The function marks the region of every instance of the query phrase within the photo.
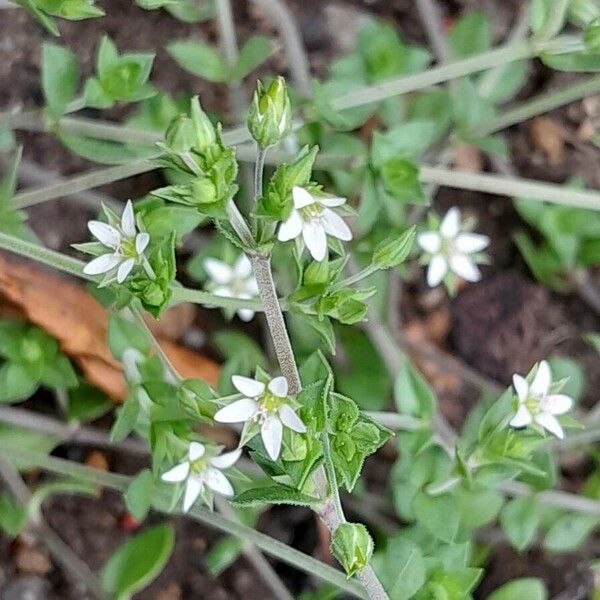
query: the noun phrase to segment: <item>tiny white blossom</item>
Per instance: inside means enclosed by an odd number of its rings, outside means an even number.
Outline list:
[[[120,226],[118,227],[99,221],[93,220],[88,222],[88,229],[101,244],[107,247],[110,251],[95,258],[85,265],[83,272],[89,275],[107,274],[106,282],[116,278],[118,283],[122,283],[131,272],[134,266],[142,261],[144,252],[150,241],[149,233],[137,231],[132,202],[128,201],[122,214]]]
[[[213,291],[214,295],[242,299],[250,299],[254,297],[258,294],[258,288],[256,280],[252,273],[252,268],[249,260],[246,255],[242,253],[234,263],[233,267],[223,261],[212,258],[208,258],[204,260],[204,267],[211,280],[214,287]],[[255,311],[248,309],[237,309],[237,315],[244,321],[249,321],[254,317]]]
[[[461,230],[461,216],[458,207],[451,207],[441,221],[439,230],[422,232],[417,237],[417,241],[420,246],[430,257],[427,275],[427,282],[430,287],[435,287],[440,284],[449,271],[470,282],[475,282],[481,280],[481,274],[474,259],[471,255],[481,251],[489,245],[490,240],[487,236]]]
[[[519,402],[518,408],[515,415],[510,422],[511,427],[520,428],[529,426],[533,421],[560,439],[564,439],[564,432],[556,417],[569,411],[573,405],[573,399],[567,395],[551,393],[552,376],[549,364],[545,360],[540,362],[536,373],[531,383],[519,374],[513,375],[513,383]]]
[[[273,460],[277,460],[281,450],[283,431],[283,425],[299,433],[306,433],[306,427],[290,404],[288,396],[288,383],[286,377],[277,377],[271,380],[267,385],[251,378],[236,375],[231,378],[234,386],[244,397],[220,409],[215,415],[214,420],[225,423],[257,422],[260,426],[261,437],[268,454]]]
[[[341,206],[346,203],[346,198],[336,197],[324,197],[314,196],[302,187],[295,186],[292,191],[293,209],[287,220],[281,224],[278,233],[278,239],[284,242],[294,239],[301,235],[312,257],[317,261],[323,261],[327,254],[327,234],[343,241],[348,241],[352,239],[352,232],[344,221],[332,208]]]
[[[176,465],[161,476],[162,480],[169,483],[175,483],[186,482],[183,506],[183,511],[187,512],[207,487],[220,494],[230,497],[234,495],[234,490],[230,482],[221,471],[232,466],[238,459],[241,453],[240,449],[208,458],[206,456],[206,447],[198,442],[190,442],[187,459]]]

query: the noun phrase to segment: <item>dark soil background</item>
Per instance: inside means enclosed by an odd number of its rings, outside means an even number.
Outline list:
[[[583,404],[590,407],[596,400],[600,382],[600,368],[596,353],[581,340],[581,333],[600,330],[600,319],[579,297],[555,295],[533,280],[510,238],[520,222],[509,199],[442,188],[434,203],[442,211],[454,204],[478,217],[480,231],[492,237],[491,266],[484,268],[484,281],[464,289],[451,302],[443,292],[426,290],[421,272],[407,284],[400,309],[407,334],[417,341],[425,338],[499,384],[508,386],[512,372],[526,372],[535,361],[552,354],[573,356],[583,363],[587,383]],[[106,18],[74,23],[60,21],[61,41],[76,52],[85,76],[91,71],[96,42],[106,31],[122,49],[157,50],[152,82],[173,94],[197,92],[205,108],[223,113],[228,104],[226,87],[209,84],[182,71],[168,56],[163,47],[174,38],[193,37],[215,41],[214,23],[181,24],[163,11],[143,11],[127,0],[98,0],[107,13]],[[152,600],[223,599],[264,599],[272,597],[244,558],[215,580],[203,566],[203,551],[217,539],[215,532],[185,519],[173,519],[177,532],[177,547],[163,574],[138,597]],[[365,16],[376,15],[394,23],[408,41],[425,43],[425,35],[411,0],[333,2],[287,0],[297,17],[315,76],[323,76],[330,60],[348,50]],[[578,134],[594,115],[594,105],[591,99],[586,103],[578,102],[546,115],[559,127],[562,145],[558,156],[546,151],[528,122],[508,130],[513,166],[521,176],[559,182],[581,174],[590,188],[600,186],[600,152]],[[98,570],[114,549],[136,530],[119,497],[106,491],[100,498],[56,497],[44,507],[47,521],[92,569]],[[511,578],[526,575],[540,576],[548,583],[551,598],[570,600],[591,598],[591,575],[587,566],[595,551],[591,546],[574,555],[546,556],[537,549],[520,556],[496,539],[486,577],[476,596],[483,598],[490,590]],[[30,108],[40,105],[39,63],[41,43],[47,36],[24,10],[4,10],[0,12],[0,111],[19,106]],[[26,536],[12,543],[0,537],[0,599],[5,600],[70,599],[87,597],[84,591],[50,561],[42,545]],[[89,210],[73,202],[57,201],[40,205],[30,210],[30,223],[47,246],[66,251],[71,243],[85,239]],[[259,522],[260,529],[315,556],[327,559],[327,546],[316,522],[304,509],[271,509]],[[19,134],[27,158],[52,171],[66,175],[90,168],[94,165],[72,155],[47,135]],[[477,395],[454,376],[425,362],[420,365],[438,390],[444,412],[453,424],[459,425]],[[460,1],[438,0],[448,23],[463,10],[481,8],[491,17],[495,41],[503,40],[520,10],[521,1],[468,0]],[[61,446],[56,454],[131,474],[144,465],[118,453],[101,453],[72,446]],[[234,9],[240,41],[255,33],[275,34],[265,14],[250,2],[236,1]],[[574,76],[551,72],[538,64],[532,71],[520,99],[567,84]],[[138,197],[162,183],[154,172],[100,189],[116,198]],[[367,464],[366,477],[373,489],[382,489],[395,454],[391,446]],[[276,569],[295,593],[307,586],[306,576],[276,562]],[[580,459],[564,473],[574,490],[591,466]],[[265,68],[287,73],[285,58],[280,51]],[[52,399],[41,393],[30,404],[49,412]],[[207,314],[199,312],[195,327],[206,332]],[[27,474],[31,485],[43,480],[42,473]],[[209,329],[223,324],[212,311]],[[119,118],[126,115],[120,108],[104,116]],[[147,522],[159,521],[154,515]]]

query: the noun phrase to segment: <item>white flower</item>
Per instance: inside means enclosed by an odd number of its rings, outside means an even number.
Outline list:
[[[287,220],[281,224],[278,234],[278,239],[284,242],[296,238],[301,235],[312,257],[317,261],[323,261],[327,254],[327,234],[343,241],[348,241],[352,239],[352,233],[349,227],[338,214],[330,209],[341,206],[346,202],[346,198],[336,197],[318,197],[311,194],[304,188],[296,186],[292,189],[293,209]]]
[[[108,274],[106,282],[111,281],[116,273],[116,279],[118,283],[122,283],[130,273],[134,266],[142,260],[143,254],[149,243],[150,239],[149,234],[145,232],[137,232],[132,202],[129,199],[122,214],[120,226],[117,227],[100,221],[93,220],[88,222],[88,229],[100,243],[110,249],[110,251],[95,258],[85,265],[83,272],[89,275]]]
[[[458,208],[452,207],[446,214],[440,224],[439,231],[428,231],[420,233],[417,237],[417,242],[425,252],[431,255],[427,275],[427,282],[430,287],[436,287],[444,278],[449,270],[459,277],[471,282],[475,282],[481,280],[481,274],[474,259],[470,255],[481,251],[489,245],[490,239],[484,235],[461,231],[461,216]]]
[[[258,288],[256,280],[252,274],[252,269],[251,264],[246,255],[242,253],[236,261],[233,267],[226,263],[220,260],[212,258],[208,258],[204,260],[204,267],[209,276],[216,287],[212,290],[215,295],[220,296],[243,299],[250,299],[254,297],[258,294]],[[243,321],[249,321],[253,318],[255,311],[248,309],[240,309],[236,311],[238,315]]]
[[[232,466],[238,459],[241,453],[240,449],[208,458],[204,456],[207,448],[199,442],[191,442],[188,451],[188,458],[163,474],[161,478],[164,482],[173,483],[186,482],[185,492],[182,511],[187,512],[195,502],[201,493],[203,493],[206,487],[225,496],[234,496],[233,486],[221,471]]]
[[[546,360],[540,362],[536,373],[530,385],[524,377],[517,374],[513,375],[513,383],[519,402],[517,412],[510,422],[511,427],[522,428],[534,422],[553,434],[560,439],[564,439],[564,432],[555,415],[562,415],[569,411],[573,405],[573,399],[567,395],[550,393],[550,388],[552,384],[552,373]]]
[[[281,450],[283,431],[283,425],[299,433],[306,433],[306,427],[289,403],[288,394],[288,383],[286,377],[277,377],[271,380],[268,385],[250,378],[234,375],[231,380],[234,386],[244,397],[219,410],[213,418],[217,421],[225,423],[256,422],[260,425],[261,438],[268,453],[272,460],[277,460]]]

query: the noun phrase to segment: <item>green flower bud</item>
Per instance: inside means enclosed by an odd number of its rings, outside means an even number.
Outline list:
[[[266,148],[281,141],[291,131],[291,106],[285,81],[282,77],[277,77],[266,90],[259,80],[249,111],[247,123],[252,137],[262,149]]]
[[[597,0],[571,0],[568,11],[568,17],[571,22],[580,27],[585,27],[600,17],[600,2]]]
[[[194,179],[196,180],[191,184],[193,199],[195,205],[204,204],[213,204],[219,200],[217,190],[213,182],[208,177]]]
[[[600,51],[600,19],[597,19],[587,26],[584,32],[584,40],[587,48],[591,51],[596,52]]]
[[[333,554],[342,566],[349,577],[364,569],[368,565],[373,553],[374,547],[373,541],[365,526],[361,524],[351,523],[344,523],[335,530],[332,538],[331,549]]]
[[[193,126],[195,133],[195,148],[202,153],[216,143],[217,137],[215,128],[206,114],[201,108],[197,95],[191,100],[191,115]]]
[[[304,272],[303,280],[305,285],[309,286],[316,285],[324,285],[328,283],[330,275],[329,272],[329,262],[325,260],[320,262],[314,261],[310,263]]]
[[[187,152],[194,145],[194,131],[190,119],[184,115],[180,115],[171,121],[165,134],[165,143],[168,148],[176,153]]]

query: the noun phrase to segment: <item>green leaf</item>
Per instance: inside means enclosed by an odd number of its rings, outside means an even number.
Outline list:
[[[76,57],[69,49],[47,42],[42,45],[42,89],[48,109],[52,117],[57,118],[64,114],[69,103],[75,94],[79,77],[79,70]]]
[[[218,540],[208,552],[204,555],[204,562],[209,572],[215,577],[219,575],[236,561],[240,556],[243,550],[244,544],[242,538],[230,537],[225,537]]]
[[[0,493],[0,529],[11,539],[19,535],[26,525],[27,521],[27,508],[17,503],[6,493]]]
[[[428,204],[419,177],[419,170],[417,166],[409,160],[400,158],[386,160],[381,166],[381,174],[385,190],[394,198],[404,203],[417,204]]]
[[[116,142],[80,136],[58,131],[57,134],[58,139],[70,150],[75,154],[93,162],[101,164],[116,165],[144,158],[154,157],[157,153],[155,148],[148,146],[133,146]]]
[[[434,142],[439,134],[435,121],[431,120],[414,120],[399,125],[384,133],[375,132],[372,145],[372,158],[374,166],[379,167],[386,161],[400,158],[409,159],[418,157]]]
[[[435,412],[437,403],[435,394],[427,382],[419,372],[408,359],[404,359],[401,364],[394,385],[394,399],[399,413],[420,418],[431,418]]]
[[[89,422],[99,418],[105,414],[113,408],[113,403],[106,395],[96,388],[84,382],[80,382],[79,386],[69,391],[68,397],[67,416],[70,421]]]
[[[494,111],[493,107],[487,100],[482,97],[471,79],[464,77],[459,80],[453,89],[452,96],[452,105],[454,118],[461,131],[468,134],[469,131],[488,122],[494,115]]]
[[[250,506],[262,504],[286,504],[309,507],[319,503],[321,501],[319,498],[310,496],[288,486],[282,485],[264,487],[249,489],[237,495],[232,499],[232,503],[241,506]]]
[[[15,448],[38,453],[48,454],[60,443],[59,439],[51,435],[39,433],[30,429],[0,424],[0,448],[5,458],[9,459],[16,468],[23,470],[37,466],[35,461],[31,462],[18,459],[11,459],[10,448]]]
[[[500,513],[500,521],[503,530],[509,541],[517,550],[522,551],[529,546],[533,540],[542,516],[534,497],[524,497],[513,499],[507,502]]]
[[[230,78],[234,81],[238,81],[242,79],[266,60],[273,50],[273,44],[270,39],[262,36],[252,36],[240,49],[238,63],[232,68]]]
[[[553,552],[567,552],[575,550],[583,544],[587,538],[600,524],[600,518],[591,515],[572,513],[563,516],[554,522],[544,539],[544,548]]]
[[[561,71],[578,72],[595,72],[600,71],[600,52],[581,51],[583,52],[574,52],[567,54],[560,54],[556,55],[544,54],[540,57],[543,63],[550,68]]]
[[[566,380],[560,392],[573,398],[577,402],[579,401],[583,392],[585,385],[585,374],[581,364],[577,361],[568,357],[555,356],[550,358],[549,361],[554,381]]]
[[[194,40],[181,40],[170,43],[167,47],[167,50],[170,56],[185,70],[193,74],[212,82],[225,82],[228,78],[228,69],[226,64],[214,48],[205,43]]]
[[[0,366],[0,403],[11,403],[21,401],[30,397],[39,385],[39,380],[33,378],[28,370],[22,364],[10,362],[6,362]]]
[[[110,440],[117,442],[125,439],[134,428],[137,422],[140,407],[138,399],[135,395],[131,395],[117,412],[117,417],[112,427],[110,435]]]
[[[74,369],[69,359],[61,353],[57,353],[54,357],[50,358],[46,357],[43,370],[41,374],[40,382],[47,387],[56,388],[62,388],[69,389],[77,387],[78,383],[78,379]]]
[[[461,516],[455,499],[448,495],[444,495],[432,497],[425,494],[420,491],[415,497],[413,501],[413,509],[419,524],[432,534],[437,538],[445,542],[450,544],[462,541],[464,534],[461,522]]]
[[[127,509],[133,516],[136,520],[141,521],[146,517],[152,505],[154,490],[154,478],[150,469],[144,469],[132,480],[124,496]]]
[[[460,59],[482,53],[489,49],[491,45],[491,36],[490,23],[488,17],[483,13],[478,11],[474,11],[466,14],[459,19],[448,34],[448,42],[454,59]]]
[[[127,600],[135,593],[143,589],[158,576],[166,564],[173,550],[175,536],[173,528],[166,524],[160,524],[137,535],[121,546],[111,557],[102,569],[101,576],[101,581],[103,589],[118,600]]]
[[[494,591],[486,600],[512,600],[521,599],[526,600],[547,600],[548,597],[545,585],[540,579],[534,578],[523,578],[510,581]]]

